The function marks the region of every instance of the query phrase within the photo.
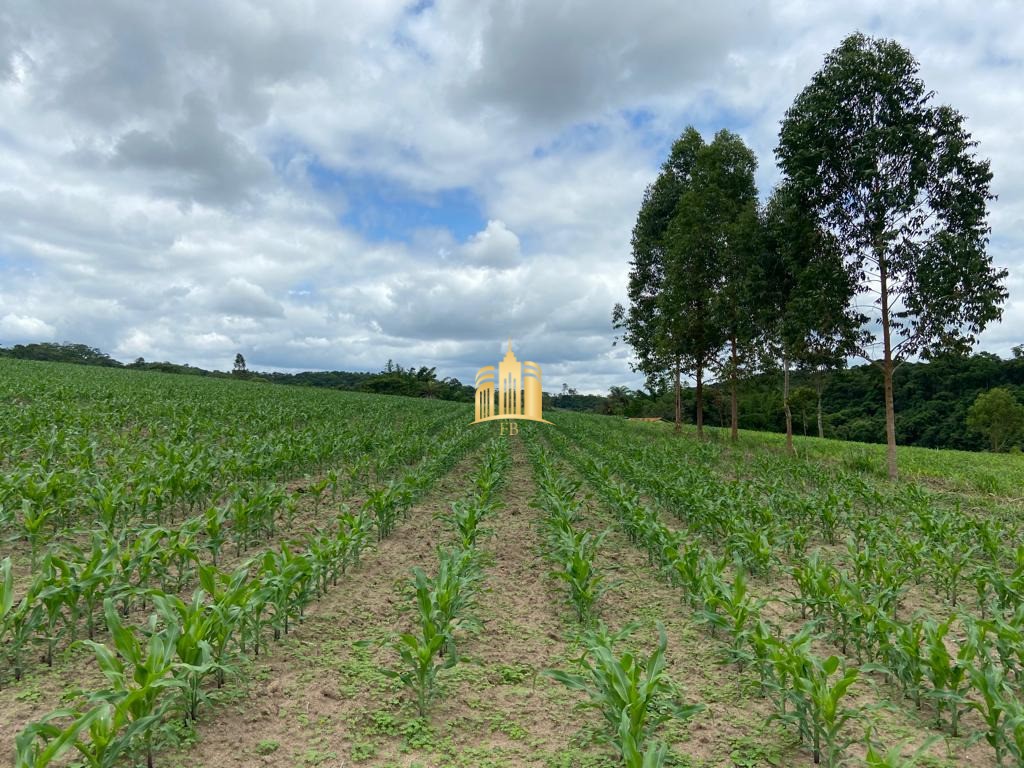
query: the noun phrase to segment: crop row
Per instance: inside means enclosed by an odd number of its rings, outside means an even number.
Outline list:
[[[605,451],[598,441],[586,441],[586,456],[559,434],[547,435],[563,455],[581,471],[617,515],[630,540],[647,549],[652,562],[684,588],[694,615],[726,639],[726,659],[756,671],[766,695],[775,702],[777,719],[794,725],[817,759],[822,754],[830,765],[837,763],[847,742],[842,735],[845,723],[859,713],[842,705],[842,698],[859,675],[878,670],[913,695],[914,687],[930,682],[929,695],[938,710],[968,708],[977,712],[986,726],[983,734],[992,746],[998,763],[1006,752],[1021,760],[1024,717],[1014,682],[1016,663],[1007,666],[1006,649],[999,650],[1012,631],[1004,628],[1001,641],[997,622],[978,622],[960,614],[956,616],[968,629],[957,650],[941,655],[938,640],[926,645],[926,637],[944,639],[954,616],[939,624],[922,617],[898,621],[893,593],[874,578],[883,565],[845,572],[845,594],[835,582],[825,581],[813,604],[822,612],[789,637],[761,613],[762,603],[747,590],[748,559],[730,545],[730,536],[723,537],[726,554],[717,555],[694,533],[667,528],[632,486],[615,478],[641,469],[623,461],[622,451]],[[845,663],[839,654],[820,659],[811,648],[823,626],[833,635],[854,642],[873,663],[860,669]],[[707,519],[712,513],[692,500],[713,498],[704,489],[708,472],[690,472],[693,489],[680,513],[690,519]],[[753,495],[745,506],[715,504],[715,513],[723,518],[745,517],[763,521],[772,512],[756,505]],[[795,582],[813,583],[799,564],[792,572]],[[846,596],[845,613],[831,613],[841,600],[837,594]],[[714,525],[730,529],[734,521],[720,518]],[[800,599],[806,606],[810,592]]]
[[[133,627],[122,622],[115,595],[103,597],[103,613],[113,647],[90,640],[80,641],[93,650],[108,687],[88,694],[82,708],[56,711],[28,727],[16,738],[17,766],[43,768],[72,748],[86,765],[96,768],[113,766],[126,755],[144,757],[152,766],[154,745],[172,718],[190,724],[197,719],[211,683],[220,686],[250,651],[258,653],[270,632],[276,640],[289,631],[291,621],[301,621],[304,609],[334,583],[347,566],[355,562],[375,531],[379,537],[387,535],[409,508],[467,450],[479,441],[479,435],[462,433],[440,442],[426,459],[387,485],[372,504],[368,501],[359,512],[341,511],[332,530],[317,530],[298,543],[284,543],[227,573],[207,564],[198,566],[200,586],[187,600],[155,588],[128,588],[145,597],[153,609],[144,627]],[[2,606],[11,607],[9,581],[5,580]]]
[[[400,670],[387,670],[386,674],[401,680],[414,694],[418,713],[422,717],[427,715],[429,706],[436,695],[440,671],[453,668],[459,661],[456,630],[466,631],[476,625],[476,601],[483,578],[483,562],[478,543],[488,533],[484,523],[501,507],[495,495],[503,483],[509,460],[507,445],[502,440],[492,440],[472,481],[473,488],[467,497],[451,502],[449,511],[440,517],[454,536],[455,546],[438,548],[438,569],[432,578],[420,567],[413,568],[408,588],[411,594],[414,616],[412,629],[390,640],[390,645],[401,661]]]
[[[280,519],[289,524],[301,497],[274,483],[233,486],[230,494],[218,505],[171,526],[140,525],[121,530],[93,529],[86,544],[80,544],[66,531],[51,541],[46,554],[34,567],[24,595],[14,602],[10,572],[3,581],[13,605],[0,616],[0,649],[16,679],[21,678],[26,650],[39,641],[45,643],[47,663],[53,664],[54,652],[60,642],[74,643],[84,622],[89,640],[95,639],[96,625],[103,621],[102,598],[113,598],[126,618],[132,608],[147,609],[149,589],[180,594],[195,584],[205,556],[216,566],[223,546],[233,540],[237,559],[256,542],[270,540],[276,533]],[[380,536],[386,535],[393,524],[388,512],[404,500],[392,498],[410,485],[384,485],[370,492],[367,502]],[[329,486],[329,476],[308,483],[307,494],[313,496],[317,514],[324,490]],[[411,440],[401,455],[403,462],[414,461],[427,451],[428,446]],[[459,432],[453,421],[438,437],[443,440]],[[351,524],[342,513],[336,523],[340,530]]]
[[[685,705],[680,702],[678,691],[665,671],[666,631],[659,625],[659,643],[647,659],[630,650],[616,650],[640,625],[630,623],[614,634],[601,621],[594,626],[596,601],[615,584],[607,583],[595,562],[597,551],[608,532],[594,536],[590,531],[578,530],[583,502],[580,496],[580,483],[560,472],[547,451],[534,441],[528,449],[538,490],[533,504],[545,513],[541,521],[541,535],[547,555],[556,566],[551,575],[568,584],[570,599],[584,628],[578,641],[584,652],[574,660],[575,670],[546,670],[546,676],[588,696],[582,706],[599,710],[606,724],[606,737],[618,754],[624,768],[660,768],[668,764],[668,746],[654,736],[657,727],[670,719],[680,721],[688,719],[703,709],[703,705]]]

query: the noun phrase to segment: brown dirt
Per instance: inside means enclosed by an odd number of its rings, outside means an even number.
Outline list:
[[[434,516],[467,491],[468,466],[455,469],[372,556],[310,611],[305,623],[251,670],[250,695],[236,706],[216,709],[199,725],[199,744],[179,757],[179,762],[213,768],[241,765],[292,766],[300,765],[463,766],[578,765],[573,754],[595,753],[593,748],[568,746],[578,727],[574,696],[539,674],[544,668],[566,665],[565,622],[536,546],[535,511],[527,506],[534,489],[521,445],[513,439],[513,464],[502,494],[505,506],[486,524],[494,533],[481,547],[492,556],[486,568],[486,591],[480,601],[481,632],[462,638],[459,665],[442,675],[441,690],[425,722],[416,716],[412,695],[380,671],[397,668],[399,659],[383,642],[406,625],[403,613],[410,599],[399,590],[413,566],[436,569],[435,546],[448,536]]]

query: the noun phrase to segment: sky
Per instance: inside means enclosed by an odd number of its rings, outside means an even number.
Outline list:
[[[141,357],[226,370],[240,351],[254,370],[380,370],[389,359],[471,382],[476,368],[496,363],[509,336],[519,356],[542,364],[546,391],[568,385],[589,393],[641,382],[609,321],[613,303],[625,300],[632,227],[646,186],[654,180],[673,140],[691,123],[708,138],[721,127],[737,132],[758,155],[758,188],[765,197],[779,178],[773,153],[783,113],[832,49],[853,30],[896,39],[917,56],[926,85],[962,114],[994,172],[990,254],[1010,274],[1004,320],[983,333],[979,348],[1005,356],[1024,339],[1024,9],[1020,0],[1001,2],[677,2],[673,0],[324,0],[177,0],[173,2],[0,0],[0,345],[45,341],[86,342],[126,362]]]

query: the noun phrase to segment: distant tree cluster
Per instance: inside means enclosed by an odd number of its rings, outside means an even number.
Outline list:
[[[907,362],[899,368],[894,379],[895,402],[899,405],[896,436],[899,444],[976,451],[1024,448],[1024,435],[1008,430],[1005,439],[992,444],[989,432],[967,419],[972,405],[988,393],[1006,391],[1024,409],[1024,353],[1005,360],[984,351],[971,356],[945,355],[926,362]],[[794,370],[790,398],[794,430],[807,434],[860,442],[885,443],[886,439],[883,385],[876,365],[868,364],[821,373],[814,370]],[[618,416],[674,418],[674,394],[670,386],[652,390],[636,390],[613,386],[606,395],[561,394],[548,397],[544,406]],[[738,391],[738,407],[746,429],[785,433],[787,425],[776,372],[753,374]],[[704,385],[705,424],[728,428],[731,420],[730,388],[727,381]],[[696,394],[694,388],[684,384],[681,393],[683,423],[696,422]],[[1009,424],[1014,423],[1016,409],[1007,406],[1009,398],[997,394],[998,409],[991,409]],[[998,427],[1002,420],[993,417],[991,421]]]
[[[379,374],[368,379],[360,385],[359,390],[383,394],[392,394],[426,398],[469,402],[473,402],[474,388],[460,384],[459,379],[451,378],[438,379],[435,367],[422,366],[418,368],[410,367],[406,369],[390,360]]]
[[[258,383],[263,382],[390,394],[465,402],[473,402],[474,388],[464,385],[457,378],[439,378],[434,367],[405,368],[390,361],[381,372],[318,371],[294,373],[256,372],[248,368],[244,355],[236,353],[230,373],[164,361],[151,363],[140,356],[127,366],[98,349],[81,344],[63,344],[39,343],[5,348],[0,346],[0,356],[34,360],[115,367],[175,374],[239,378]]]
[[[803,424],[809,419],[810,393],[791,391],[791,368],[810,374],[816,418],[821,425],[824,375],[856,354],[876,365],[881,373],[889,476],[897,477],[894,372],[906,359],[967,352],[987,325],[1001,317],[1007,271],[995,269],[987,252],[991,171],[987,161],[978,159],[963,117],[949,106],[934,104],[911,54],[897,43],[855,33],[833,51],[784,116],[775,154],[784,176],[765,206],[759,204],[754,179],[757,158],[736,134],[720,130],[708,144],[692,126],[675,142],[658,178],[645,193],[633,232],[628,306],[616,305],[612,317],[651,387],[668,380],[673,385],[676,429],[683,419],[682,374],[694,378],[697,433],[702,436],[708,374],[727,389],[730,432],[737,439],[740,380],[759,372],[782,370],[782,402],[788,446],[792,452],[793,408]]]
[[[111,367],[122,367],[122,363],[110,357],[100,350],[83,344],[66,343],[34,343],[25,345],[17,344],[10,348],[0,347],[0,356],[22,359]]]

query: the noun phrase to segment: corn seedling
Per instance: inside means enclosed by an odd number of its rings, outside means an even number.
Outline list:
[[[453,667],[457,662],[457,655],[451,651],[442,659],[442,651],[451,644],[451,628],[447,619],[439,608],[434,584],[420,568],[413,571],[413,581],[418,632],[402,633],[393,645],[406,668],[399,672],[385,671],[387,675],[400,679],[406,686],[412,689],[416,697],[417,711],[422,718],[427,715],[429,705],[436,692],[437,677],[440,670]]]
[[[121,738],[129,744],[136,730],[142,738],[148,766],[152,767],[152,743],[153,727],[159,722],[170,703],[163,695],[164,690],[182,687],[182,682],[172,676],[175,654],[175,644],[179,635],[178,629],[172,624],[157,632],[155,616],[151,617],[148,628],[148,641],[144,646],[136,636],[135,632],[122,623],[111,599],[104,599],[104,612],[115,650],[94,641],[84,641],[95,653],[100,669],[111,687],[94,695],[97,700],[106,702],[112,706],[90,724],[91,736],[95,728],[131,725],[131,731]],[[112,744],[117,736],[108,729],[100,743]]]
[[[607,531],[595,535],[588,531],[562,533],[553,556],[556,560],[556,568],[550,572],[552,576],[565,582],[569,588],[569,598],[576,612],[578,621],[585,624],[593,618],[597,601],[616,584],[606,582],[604,576],[594,565],[597,552],[607,535]]]
[[[581,706],[598,710],[606,722],[608,739],[616,747],[626,766],[664,765],[664,752],[661,746],[649,741],[654,730],[670,717],[683,722],[704,709],[703,705],[684,705],[678,702],[678,692],[665,673],[665,652],[668,644],[664,626],[658,625],[659,640],[656,648],[646,660],[630,651],[615,653],[614,646],[636,630],[636,625],[629,625],[613,636],[603,624],[582,636],[583,654],[575,660],[581,673],[549,669],[545,674],[571,689],[585,692],[589,698]]]
[[[766,600],[752,598],[748,593],[747,578],[743,570],[737,570],[731,584],[727,587],[719,580],[715,587],[705,599],[705,607],[695,615],[698,620],[706,622],[713,628],[722,629],[731,639],[731,644],[728,649],[726,661],[741,665],[748,658],[744,648],[750,645],[750,636]]]
[[[993,664],[983,662],[970,668],[969,675],[973,689],[979,694],[980,699],[973,699],[968,702],[969,706],[976,710],[981,717],[986,727],[984,734],[985,739],[994,750],[997,764],[1002,766],[1006,745],[1005,722],[1006,702],[1013,696],[1005,678],[1005,674]]]

